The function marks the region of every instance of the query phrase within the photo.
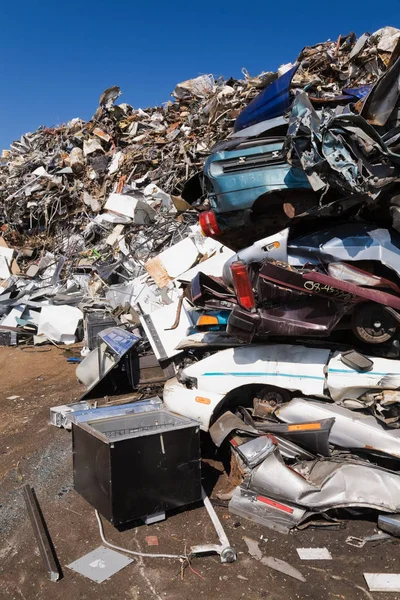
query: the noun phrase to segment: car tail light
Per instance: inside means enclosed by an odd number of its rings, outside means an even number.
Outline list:
[[[216,236],[221,234],[221,231],[218,225],[216,216],[213,211],[206,211],[199,214],[199,224],[202,230],[203,234],[207,237],[212,236]]]
[[[236,261],[231,264],[231,271],[235,290],[238,301],[241,306],[247,310],[251,310],[255,308],[255,301],[251,283],[248,273],[247,266],[243,261]]]

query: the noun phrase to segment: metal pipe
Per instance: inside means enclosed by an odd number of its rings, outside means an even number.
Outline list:
[[[211,552],[215,552],[220,556],[221,562],[228,563],[234,562],[236,559],[236,552],[231,546],[221,523],[210,501],[203,488],[202,489],[202,500],[218,536],[220,544],[210,544],[194,546],[191,549],[191,555],[207,554]]]
[[[44,520],[39,509],[39,507],[32,488],[27,483],[23,487],[23,493],[28,513],[42,559],[51,581],[58,581],[61,575],[57,562],[55,551]]]

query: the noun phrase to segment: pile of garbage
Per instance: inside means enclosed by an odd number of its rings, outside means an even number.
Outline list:
[[[393,185],[399,178],[399,97],[400,55],[399,30],[388,26],[371,35],[364,34],[359,40],[351,39],[339,40],[335,50],[324,47],[310,52],[304,60],[309,66],[306,72],[301,64],[292,78],[294,82],[303,84],[303,89],[296,94],[291,109],[286,146],[291,164],[300,166],[308,175],[314,191],[333,189],[338,195],[359,195],[366,204],[379,199],[383,209],[385,200],[389,202],[394,227],[398,227],[398,210]],[[336,75],[341,83],[326,84],[326,69],[337,70]],[[317,72],[316,80],[312,81],[314,68]],[[328,62],[332,54],[335,58],[333,64]],[[325,74],[320,77],[319,69]]]
[[[260,137],[260,130],[253,130],[265,121],[286,115],[284,152],[287,156],[286,170],[301,172],[295,198],[286,196],[282,206],[286,222],[275,218],[273,209],[267,208],[268,223],[243,223],[246,234],[259,239],[260,226],[266,234],[306,217],[330,216],[374,204],[395,181],[397,172],[395,104],[400,32],[387,26],[371,35],[365,34],[357,40],[354,34],[303,49],[296,62],[252,78],[245,70],[243,80],[225,79],[204,75],[178,84],[173,93],[174,100],[149,110],[135,109],[127,103],[116,104],[122,90],[116,86],[104,90],[93,118],[87,123],[76,117],[65,125],[43,128],[23,136],[3,152],[0,164],[0,274],[1,284],[0,325],[9,343],[19,337],[41,341],[68,342],[81,338],[76,328],[83,315],[80,307],[100,301],[112,312],[127,306],[136,310],[141,297],[140,312],[148,313],[176,300],[179,295],[174,279],[222,249],[218,240],[237,250],[242,248],[240,236],[229,236],[231,227],[225,213],[237,214],[237,202],[224,191],[220,200],[214,178],[213,146],[225,138],[229,146]],[[198,211],[212,207],[221,211],[227,237],[211,227],[212,240],[203,241],[197,222]],[[157,255],[179,243],[172,262],[179,255],[182,265],[160,273]],[[246,212],[258,195],[269,198],[270,188],[244,185],[243,208]],[[64,332],[56,331],[55,320],[70,314],[71,324]],[[384,127],[392,133],[381,134],[360,125],[371,121]],[[389,203],[392,219],[396,227],[398,207],[392,193]],[[377,104],[382,95],[386,98],[384,114],[376,115]],[[268,97],[275,85],[280,90],[271,109]],[[285,192],[293,192],[283,171]],[[358,116],[345,112],[354,102]],[[208,212],[200,212],[203,231]],[[380,221],[388,211],[387,207],[379,215]],[[361,111],[356,105],[365,99]]]
[[[171,301],[164,293],[160,300],[160,291],[147,274],[145,266],[150,259],[189,236],[199,245],[186,241],[187,256],[185,263],[187,269],[219,244],[203,241],[197,224],[197,211],[181,198],[184,182],[201,168],[207,151],[216,141],[228,133],[237,115],[263,84],[263,76],[251,79],[247,73],[242,80],[216,80],[210,75],[183,82],[176,86],[173,94],[175,99],[160,107],[143,110],[115,102],[122,91],[117,87],[110,88],[101,95],[98,109],[88,123],[76,118],[64,125],[50,128],[40,127],[37,131],[24,135],[3,152],[0,164],[0,264],[2,329],[9,336],[38,333],[35,341],[71,342],[82,313],[75,307],[83,301],[111,298],[110,311],[121,305],[132,305],[138,293],[145,304],[150,303],[143,295],[144,282],[149,283],[151,300],[157,308]],[[68,313],[75,316],[63,333],[54,331],[54,322]],[[63,309],[45,309],[54,314],[52,326],[42,311],[42,305],[69,305]],[[128,282],[128,289],[123,289],[117,300],[109,285]]]
[[[342,508],[373,509],[388,513],[400,512],[399,492],[400,358],[400,238],[399,234],[400,126],[400,30],[387,27],[358,39],[352,34],[302,50],[295,64],[284,65],[275,72],[228,82],[204,75],[177,85],[172,103],[146,111],[115,103],[121,92],[118,86],[105,91],[90,123],[75,119],[65,126],[29,133],[2,155],[0,205],[2,214],[0,329],[10,334],[67,343],[85,336],[85,357],[76,370],[78,378],[91,393],[116,369],[133,389],[140,385],[137,357],[144,339],[165,372],[163,406],[209,431],[216,446],[229,443],[242,482],[231,492],[230,511],[286,533],[311,518]],[[76,407],[56,407],[62,424]],[[94,339],[92,314],[99,316],[101,333]],[[85,333],[78,331],[84,318]]]
[[[101,95],[98,108],[89,123],[75,117],[65,125],[50,128],[41,127],[35,132],[24,135],[7,150],[3,151],[0,174],[0,218],[7,226],[5,233],[11,238],[14,231],[15,241],[38,235],[45,246],[52,242],[44,238],[59,232],[80,233],[106,205],[109,195],[114,192],[131,191],[134,198],[148,204],[162,205],[165,209],[172,205],[171,195],[179,196],[186,181],[201,168],[207,151],[218,140],[226,136],[239,112],[257,92],[257,87],[264,83],[263,75],[252,80],[248,75],[242,80],[216,80],[210,75],[179,83],[173,93],[175,102],[169,101],[162,106],[144,110],[132,108],[128,103],[114,104],[122,92],[119,87],[109,88]]]
[[[172,410],[198,419],[218,447],[228,443],[240,482],[231,492],[229,506],[232,513],[285,533],[320,517],[332,521],[342,509],[371,510],[398,515],[390,532],[399,535],[399,495],[400,339],[400,240],[398,222],[400,71],[400,31],[386,27],[373,35],[347,36],[303,51],[296,65],[284,65],[281,76],[262,91],[240,115],[230,138],[216,147],[205,168],[213,210],[199,217],[207,234],[214,237],[250,229],[255,243],[239,249],[225,262],[220,273],[198,272],[185,290],[189,318],[195,326],[177,348],[195,351],[214,348],[214,352],[187,362],[164,387],[164,403]],[[262,214],[268,235],[260,236],[258,226]],[[277,138],[277,127],[285,140]]]

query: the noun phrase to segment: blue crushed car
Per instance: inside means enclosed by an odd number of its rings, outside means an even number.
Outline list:
[[[229,229],[248,225],[257,201],[263,205],[259,208],[268,210],[269,201],[276,206],[277,200],[271,196],[275,193],[279,193],[289,190],[307,190],[313,194],[307,175],[301,168],[292,167],[287,161],[283,149],[284,137],[263,138],[240,141],[235,149],[216,149],[206,161],[204,169],[204,182],[211,209],[215,216],[216,225],[220,232]],[[205,219],[201,223],[204,233],[212,233],[203,226]]]
[[[333,198],[329,191],[323,194],[324,200],[320,202],[322,192],[312,181],[295,157],[292,165],[288,162],[285,141],[288,130],[288,120],[284,115],[290,107],[292,100],[291,81],[299,65],[295,65],[285,73],[267,86],[241,113],[236,120],[233,133],[225,140],[215,145],[205,163],[203,174],[203,192],[208,198],[210,209],[199,214],[199,222],[204,234],[219,239],[230,247],[237,248],[297,222],[297,218],[334,216],[360,203],[364,196],[352,197],[350,203],[346,203],[344,194],[336,193]],[[338,100],[348,102],[350,98],[355,99],[366,93],[365,88],[346,91]]]

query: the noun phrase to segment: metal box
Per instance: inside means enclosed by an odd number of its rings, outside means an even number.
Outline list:
[[[87,344],[90,350],[92,350],[98,347],[102,341],[98,334],[104,330],[116,326],[116,320],[113,316],[108,313],[89,312],[86,316],[85,321],[86,330],[87,338]]]
[[[16,332],[8,331],[0,331],[0,346],[12,346],[17,344],[17,334]]]
[[[111,523],[118,525],[137,519],[147,520],[151,517],[201,500],[200,453],[200,435],[198,422],[171,412],[164,408],[152,411],[80,422],[72,417],[74,485],[76,490]]]

